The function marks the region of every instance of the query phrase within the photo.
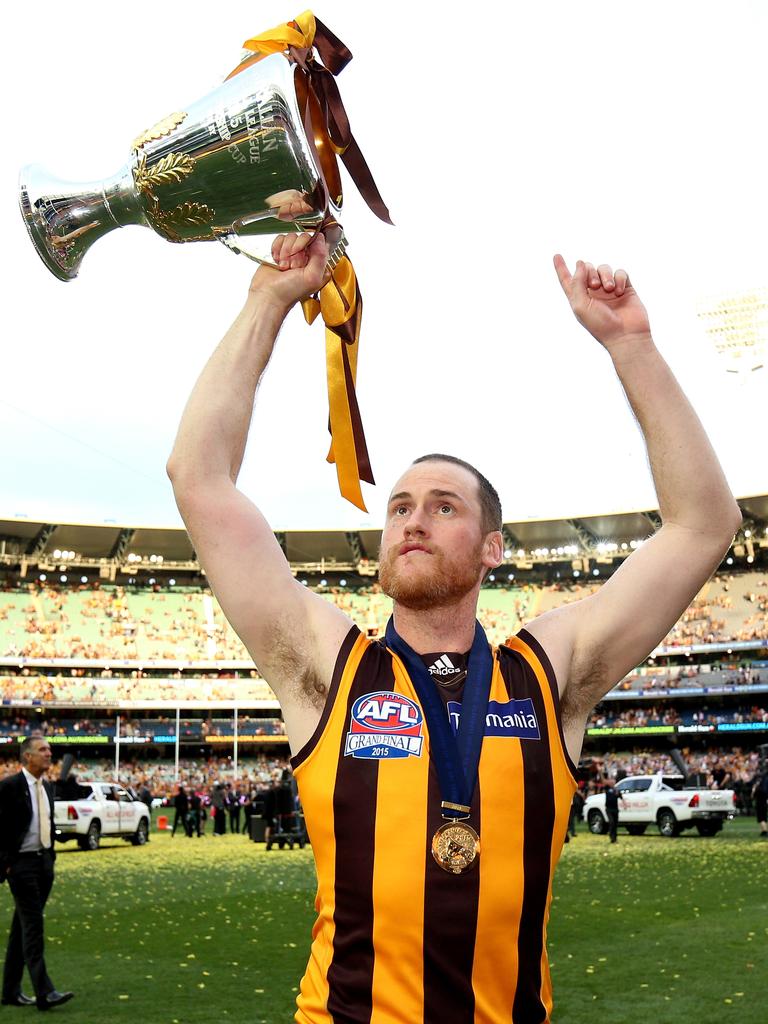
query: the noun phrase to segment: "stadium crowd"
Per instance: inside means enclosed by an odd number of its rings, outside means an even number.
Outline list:
[[[39,714],[29,717],[20,715],[0,718],[0,737],[39,734],[47,738],[55,737],[102,736],[113,738],[116,733],[116,724],[114,719],[77,716],[73,718],[58,718]],[[235,723],[232,716],[214,717],[210,716],[197,718],[179,718],[179,735],[182,740],[203,740],[207,737],[233,737]],[[176,718],[161,715],[155,718],[120,719],[120,737],[134,740],[145,737],[150,741],[157,736],[176,736]],[[285,736],[283,719],[238,715],[237,722],[238,736],[243,739],[267,736]]]
[[[139,794],[148,790],[152,800],[159,800],[166,804],[173,800],[179,785],[209,799],[216,785],[233,787],[246,797],[260,793],[274,783],[290,765],[285,757],[260,756],[238,761],[236,770],[232,758],[185,759],[179,761],[179,772],[177,780],[174,761],[125,761],[120,763],[117,779],[114,760],[79,761],[72,767],[72,775],[81,783],[96,781],[116,781]],[[14,759],[0,760],[0,778],[20,771],[20,763]],[[47,777],[54,781],[58,779],[62,761],[55,761]]]
[[[694,643],[737,642],[767,639],[768,629],[768,581],[754,572],[739,577],[732,575],[714,578],[708,586],[706,596],[696,598],[670,632],[664,642],[665,646],[688,645]]]
[[[587,728],[640,728],[658,726],[708,726],[748,724],[752,725],[765,724],[768,730],[768,709],[757,705],[710,708],[706,706],[693,706],[681,709],[654,705],[625,707],[613,702],[604,702],[589,715]],[[116,734],[116,719],[94,715],[67,717],[53,715],[48,708],[47,713],[22,714],[0,717],[0,738],[40,734],[48,738],[62,737],[97,736],[113,739]],[[262,737],[285,737],[284,722],[278,717],[264,717],[238,713],[236,723],[233,714],[210,714],[197,717],[179,717],[179,736],[182,741],[202,741],[212,738],[233,738],[236,725],[238,738],[244,742]],[[165,740],[176,735],[176,717],[160,713],[154,717],[121,717],[119,735],[124,740],[152,742],[157,736]]]
[[[50,738],[114,737],[114,718],[105,709],[129,701],[138,708],[159,707],[156,713],[139,710],[121,718],[121,736],[137,740],[175,736],[175,706],[227,703],[263,708],[276,700],[210,593],[204,589],[155,585],[144,589],[97,583],[64,585],[41,581],[0,588],[0,657],[6,664],[0,679],[0,703],[34,701],[46,710],[39,712],[15,711],[0,721],[0,739],[38,732]],[[704,726],[768,723],[768,711],[757,694],[733,706],[708,706],[700,697],[670,706],[653,692],[768,685],[768,669],[763,663],[734,665],[737,656],[711,656],[706,664],[666,665],[653,658],[625,678],[616,689],[649,694],[648,705],[607,700],[593,712],[589,727]],[[759,572],[715,575],[671,630],[662,647],[742,641],[768,641],[768,581]],[[231,758],[182,758],[177,779],[173,761],[145,760],[120,760],[120,782],[157,800],[173,801],[179,782],[206,802],[218,787],[227,786],[248,804],[288,766],[285,758],[265,754],[239,761],[236,779]],[[539,614],[593,594],[601,583],[564,580],[545,586],[510,582],[481,590],[478,614],[492,642],[501,643]],[[686,754],[690,769],[713,786],[731,786],[745,807],[757,770],[758,754],[737,748]],[[375,584],[361,590],[323,585],[314,589],[346,612],[370,637],[380,636],[391,611],[391,602]],[[595,790],[623,774],[678,772],[668,754],[646,750],[602,755],[588,762],[586,789]],[[180,720],[180,741],[196,742],[212,736],[225,740],[233,734],[232,713],[207,711]],[[238,736],[244,740],[285,735],[281,719],[238,713]],[[81,780],[114,777],[114,760],[81,762],[75,769]],[[49,705],[80,706],[82,712],[57,715]],[[26,665],[32,659],[65,659],[65,665]],[[12,762],[0,763],[0,776],[14,767]]]
[[[164,701],[171,704],[187,701],[191,703],[276,700],[273,693],[266,682],[254,671],[240,676],[194,672],[184,678],[179,671],[169,679],[166,674],[160,677],[141,670],[132,670],[120,675],[117,670],[105,669],[96,675],[88,674],[84,669],[69,669],[66,674],[43,669],[34,671],[24,668],[16,674],[0,676],[0,701],[35,700],[46,703],[103,704],[122,702]]]
[[[134,591],[115,585],[87,584],[65,585],[36,582],[0,590],[0,658],[70,658],[168,662],[249,661],[247,652],[227,622],[214,598],[207,590],[159,587]],[[667,646],[768,639],[768,582],[758,572],[714,577],[678,621],[663,643]],[[493,643],[501,642],[538,614],[592,594],[599,585],[559,582],[545,586],[529,584],[489,587],[481,592],[479,616]],[[391,611],[391,602],[375,585],[358,591],[337,587],[317,587],[318,592],[347,612],[368,635],[380,635]]]
[[[103,669],[95,674],[83,668],[67,669],[66,673],[43,667],[33,670],[26,666],[14,673],[7,666],[5,675],[0,675],[0,702],[31,700],[45,704],[97,706],[124,702],[140,705],[144,702],[163,701],[170,705],[221,702],[277,701],[274,694],[266,682],[254,670],[238,673],[208,673],[192,669],[186,676],[176,671],[170,679],[167,673],[158,675],[146,670]],[[645,668],[626,677],[615,688],[619,691],[644,691],[762,685],[768,684],[768,670],[747,666],[729,669],[707,667],[681,666]]]
[[[768,681],[768,673],[752,666],[743,666],[728,669],[718,668],[717,663],[700,666],[646,667],[627,676],[615,688],[622,691],[690,688],[701,687],[765,685]]]
[[[611,727],[642,727],[660,725],[708,725],[754,723],[768,723],[768,710],[756,706],[713,709],[697,707],[680,711],[672,707],[664,708],[653,706],[647,707],[617,708],[602,704],[590,716],[587,726],[596,728]]]

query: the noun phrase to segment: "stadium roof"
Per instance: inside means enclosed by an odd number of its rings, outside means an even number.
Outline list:
[[[195,554],[185,530],[141,525],[117,524],[34,522],[21,518],[0,519],[0,560],[7,565],[25,560],[34,565],[46,562],[67,562],[66,554],[74,555],[74,563],[97,562],[141,563],[171,568],[168,564],[193,566]],[[645,510],[561,520],[533,520],[506,523],[504,530],[508,561],[551,556],[597,556],[610,554],[613,549],[605,545],[629,545],[650,535],[659,524],[658,510]],[[376,560],[380,538],[380,529],[355,532],[318,530],[314,531],[290,531],[276,534],[289,562],[295,565],[335,564],[347,565]],[[743,539],[752,537],[756,546],[768,546],[768,495],[755,495],[738,500],[744,516]]]

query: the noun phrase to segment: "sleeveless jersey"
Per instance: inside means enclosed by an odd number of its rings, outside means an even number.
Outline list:
[[[576,775],[564,745],[555,677],[547,656],[534,637],[524,630],[493,651],[494,668],[476,789],[469,823],[481,837],[478,861],[465,874],[449,874],[433,860],[431,838],[442,823],[438,775],[430,756],[428,731],[415,689],[400,659],[380,641],[371,641],[354,626],[342,645],[324,711],[313,736],[292,761],[317,867],[316,921],[308,966],[301,984],[295,1019],[300,1024],[543,1024],[550,1021],[552,998],[546,944],[552,877],[565,838]],[[448,711],[455,726],[461,707],[449,703]]]

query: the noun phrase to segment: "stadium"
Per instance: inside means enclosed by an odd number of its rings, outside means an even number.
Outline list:
[[[159,796],[169,796],[178,780],[198,782],[177,765],[200,759],[222,765],[222,781],[237,781],[247,788],[270,781],[268,772],[287,763],[288,749],[277,701],[219,608],[184,530],[7,521],[0,523],[0,649],[2,709],[0,740],[9,755],[19,737],[39,729],[60,749],[115,767],[124,782],[137,788],[148,778]],[[599,784],[601,777],[674,770],[668,749],[684,747],[691,771],[706,776],[708,784],[737,790],[739,811],[749,812],[761,747],[768,739],[768,495],[741,500],[743,525],[721,567],[651,657],[619,683],[595,711],[584,741],[584,782]],[[502,643],[537,615],[594,592],[659,525],[657,511],[504,525],[504,561],[481,590],[480,618],[493,643]],[[380,532],[285,531],[276,535],[295,578],[344,610],[370,637],[381,637],[392,605],[377,583]]]
[[[117,1002],[142,1007],[147,1019],[207,1020],[206,993],[240,1019],[227,985],[242,985],[249,1004],[266,1021],[288,1018],[311,921],[312,872],[307,850],[266,851],[262,818],[264,800],[288,765],[289,752],[278,703],[223,616],[183,530],[5,520],[0,527],[0,738],[3,773],[16,770],[17,745],[25,735],[43,734],[55,751],[54,777],[65,753],[74,755],[77,781],[113,780],[154,803],[151,843],[129,865],[114,859],[121,849],[105,834],[97,866],[63,856],[59,901],[73,896],[83,869],[105,896],[68,911],[50,939],[61,956],[68,951],[67,978],[87,989],[91,933],[118,958],[133,960],[109,922],[109,892],[128,883],[132,896],[115,904],[147,947],[147,987],[122,984]],[[734,817],[714,839],[686,833],[668,844],[653,825],[645,835],[621,838],[621,858],[601,866],[606,839],[579,822],[556,877],[556,908],[549,938],[564,1020],[577,1022],[596,1000],[610,1019],[623,1019],[618,990],[611,998],[595,980],[613,959],[609,930],[618,913],[631,923],[634,955],[647,959],[658,989],[641,988],[637,997],[647,1009],[668,997],[696,1007],[705,999],[729,1007],[744,998],[759,961],[729,946],[733,984],[659,948],[654,924],[663,913],[667,936],[705,927],[711,943],[730,932],[730,913],[760,916],[765,896],[749,893],[762,871],[752,792],[764,764],[768,734],[768,495],[741,500],[744,523],[721,567],[651,657],[622,680],[595,711],[587,729],[579,772],[583,798],[626,776],[678,772],[673,750],[702,787],[732,791]],[[656,511],[504,525],[505,559],[481,592],[480,617],[493,643],[501,643],[535,615],[593,591],[658,527]],[[276,536],[296,578],[345,610],[369,636],[380,636],[392,604],[376,584],[378,532],[287,531]],[[226,817],[216,851],[185,848],[183,820],[173,844],[170,830],[178,784],[202,800],[202,836],[213,835],[211,800],[218,782],[238,801],[237,827]],[[238,940],[250,943],[259,954],[249,966],[211,945],[221,915]],[[162,989],[181,1016],[159,1014],[148,979],[162,965]],[[160,911],[166,943],[146,923]],[[635,969],[615,963],[611,968],[629,985]],[[590,886],[595,871],[609,892],[598,898]],[[157,884],[147,885],[146,864],[159,873]],[[209,893],[211,878],[220,878],[226,891]],[[696,979],[695,992],[682,993],[684,978]],[[77,1020],[101,1019],[81,1007]],[[275,942],[291,955],[276,955]],[[180,870],[185,883],[170,880]]]

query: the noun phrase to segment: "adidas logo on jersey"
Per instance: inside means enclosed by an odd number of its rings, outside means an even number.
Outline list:
[[[428,670],[431,675],[447,676],[448,675],[458,674],[461,670],[455,666],[447,655],[443,653],[433,664],[429,666]]]

